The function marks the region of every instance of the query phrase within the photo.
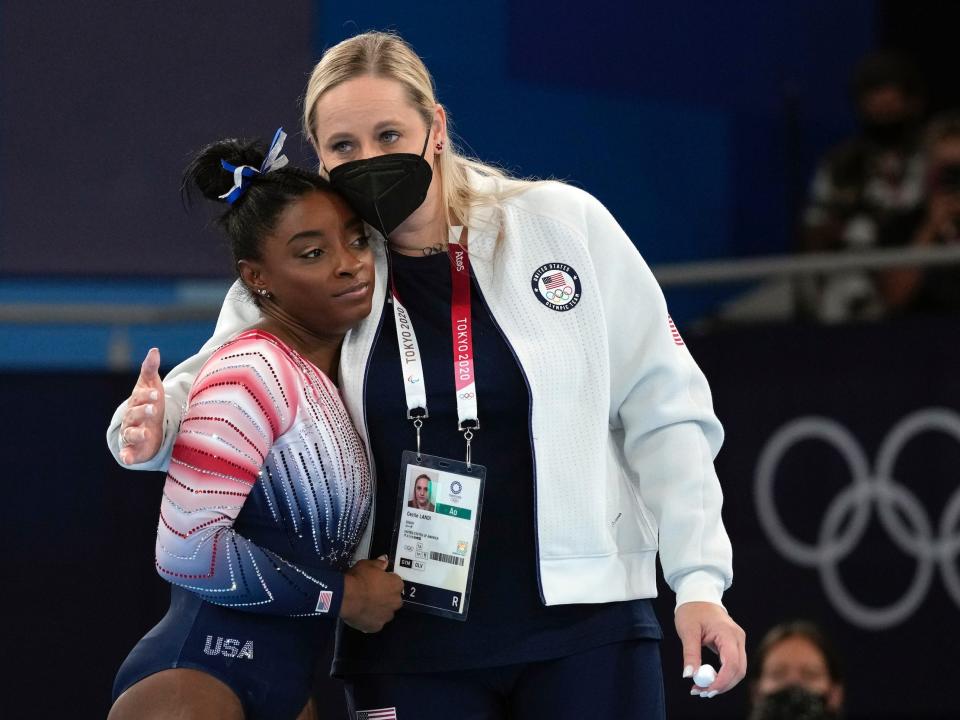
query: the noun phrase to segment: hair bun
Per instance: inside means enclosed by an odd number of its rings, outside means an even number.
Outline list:
[[[247,165],[259,168],[264,160],[266,154],[260,141],[233,139],[224,139],[208,145],[199,152],[184,171],[184,189],[189,192],[191,186],[197,189],[204,197],[214,201],[225,202],[219,197],[230,191],[233,186],[233,175],[222,167],[221,159],[235,166]]]

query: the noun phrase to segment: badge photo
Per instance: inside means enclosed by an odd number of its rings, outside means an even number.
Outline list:
[[[425,511],[434,512],[437,507],[434,500],[436,493],[436,473],[424,470],[419,473],[415,478],[408,496],[407,507]]]
[[[573,309],[579,302],[581,295],[581,286],[578,273],[569,265],[562,263],[547,263],[536,269],[531,278],[531,286],[534,294],[542,304],[552,310],[563,312]]]

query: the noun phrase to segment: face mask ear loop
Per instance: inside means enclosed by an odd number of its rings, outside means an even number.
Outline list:
[[[428,126],[423,147],[421,153],[421,158],[425,160],[425,152],[429,143],[430,135],[432,128],[432,123]]]

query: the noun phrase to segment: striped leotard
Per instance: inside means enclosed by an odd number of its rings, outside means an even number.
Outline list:
[[[343,596],[343,575],[370,513],[370,480],[364,448],[330,379],[268,332],[253,330],[244,332],[217,350],[200,372],[190,393],[164,486],[156,546],[157,572],[173,585],[170,612],[130,653],[115,681],[115,696],[143,677],[163,669],[183,666],[203,670],[228,683],[244,704],[247,718],[296,716],[308,697],[314,662],[332,628]]]

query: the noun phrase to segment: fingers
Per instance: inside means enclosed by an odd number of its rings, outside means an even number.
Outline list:
[[[146,427],[121,427],[120,434],[120,441],[121,447],[119,455],[121,462],[127,465],[143,462],[150,459],[156,452],[150,452],[151,433]]]
[[[714,681],[707,687],[691,687],[691,694],[707,698],[726,692],[736,686],[745,676],[747,665],[745,649],[745,633],[730,617],[721,606],[702,602],[689,602],[678,607],[675,616],[676,627],[683,646],[684,678],[691,677],[701,666],[702,648],[707,647],[716,652],[720,659],[721,666]]]
[[[383,555],[375,559],[368,559],[357,561],[353,567],[357,572],[379,572],[384,570],[388,564],[387,556]]]
[[[159,372],[160,360],[160,354],[158,348],[151,348],[142,363],[138,383],[151,384],[160,384]]]
[[[130,465],[138,462],[137,454],[133,448],[128,447],[124,447],[119,454],[121,462],[126,465]]]
[[[162,395],[162,388],[154,388],[137,385],[134,389],[128,401],[128,406],[138,405],[142,405],[155,402],[161,399]]]
[[[700,655],[703,643],[704,627],[700,612],[699,603],[687,603],[678,607],[674,620],[683,650],[683,674],[684,678],[693,677],[694,672],[700,667]]]
[[[123,417],[122,424],[122,429],[131,429],[139,427],[152,418],[156,418],[157,412],[156,406],[151,402],[146,404],[139,404],[129,405]],[[123,439],[126,443],[130,443],[134,442],[134,436],[130,434],[125,434]]]
[[[715,690],[721,693],[728,691],[737,685],[745,676],[747,668],[747,662],[745,648],[745,632],[731,620],[729,624],[718,631],[715,642],[718,648],[721,666],[716,679],[707,690]]]
[[[351,583],[349,592],[345,589],[344,605],[341,610],[341,618],[349,625],[365,633],[379,632],[385,624],[391,621],[403,603],[402,592],[404,584],[399,575],[384,571],[389,561],[385,554],[375,559],[358,561],[347,574],[348,578],[360,580],[360,586]]]
[[[120,438],[121,444],[126,448],[135,447],[143,442],[147,437],[147,429],[140,426],[128,426],[120,430]]]
[[[128,402],[131,405],[138,405],[162,399],[163,386],[159,375],[160,355],[157,348],[151,348],[142,363],[139,375]]]
[[[129,406],[124,414],[119,433],[120,459],[125,464],[141,463],[148,460],[154,456],[159,449],[163,434],[163,421],[162,410],[153,403]]]
[[[393,596],[393,611],[395,612],[403,607],[403,578],[395,573],[390,573],[393,584],[392,590]]]
[[[678,628],[678,633],[682,644],[683,654],[683,678],[690,678],[693,674],[701,665],[701,654],[702,632],[700,625],[690,623]]]
[[[119,458],[126,465],[145,462],[156,455],[162,443],[165,402],[163,387],[158,372],[160,360],[159,350],[152,348],[144,359],[137,382],[127,402],[127,407],[121,423],[119,443],[120,447]]]

